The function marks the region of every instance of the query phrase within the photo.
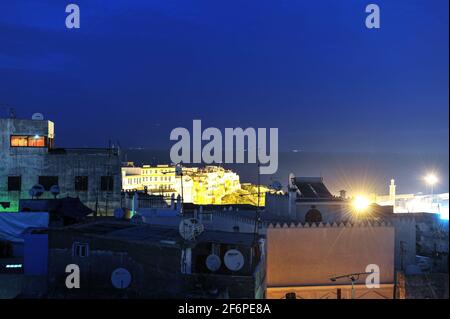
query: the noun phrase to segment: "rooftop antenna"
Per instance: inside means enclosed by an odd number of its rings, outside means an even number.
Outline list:
[[[369,275],[373,273],[374,272],[362,272],[358,273],[355,273],[342,275],[330,277],[330,279],[332,282],[336,282],[337,280],[346,278],[350,280],[351,282],[351,299],[355,299],[355,289],[354,285],[356,281],[358,281],[360,276],[363,275]]]
[[[257,197],[257,202],[255,216],[254,235],[254,239],[256,242],[257,237],[258,227],[260,217],[259,214],[260,196],[260,165],[259,158],[257,164],[258,176],[257,181],[258,185]]]

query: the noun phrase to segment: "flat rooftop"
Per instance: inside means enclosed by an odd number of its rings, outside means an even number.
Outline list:
[[[129,241],[136,241],[148,243],[161,243],[161,241],[168,241],[176,243],[180,243],[184,241],[179,233],[178,228],[168,226],[164,226],[144,224],[133,224],[127,221],[114,221],[113,219],[104,221],[94,221],[71,226],[61,229],[63,231],[69,229],[87,235]],[[254,234],[214,231],[206,230],[193,241],[197,243],[204,242],[223,243],[228,244],[249,246],[253,245],[254,239]]]

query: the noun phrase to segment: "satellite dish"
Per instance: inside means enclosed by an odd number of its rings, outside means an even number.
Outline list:
[[[128,288],[131,282],[131,275],[129,271],[127,269],[123,268],[116,268],[118,269],[114,270],[111,276],[111,281],[113,286],[118,289],[124,289]]]
[[[182,238],[186,240],[192,240],[199,236],[204,230],[204,227],[197,219],[193,218],[187,218],[189,219],[184,219],[180,222],[179,227],[179,232]]]
[[[274,190],[278,191],[282,190],[282,184],[278,181],[274,181],[271,186]]]
[[[213,272],[215,272],[220,269],[222,263],[220,257],[215,254],[211,254],[207,257],[206,261],[206,265],[209,270]]]
[[[34,113],[32,116],[32,120],[44,120],[44,117],[42,113]]]
[[[235,249],[231,249],[226,252],[224,257],[224,261],[225,265],[229,270],[234,271],[238,271],[242,269],[244,265],[244,257],[240,251]]]
[[[123,209],[122,208],[118,208],[114,210],[114,217],[117,219],[124,219],[125,215],[125,213]]]
[[[50,191],[53,195],[56,198],[60,193],[60,189],[58,185],[54,185],[50,187]]]
[[[41,185],[39,184],[35,184],[29,191],[29,193],[32,198],[39,198],[45,192],[45,188]]]

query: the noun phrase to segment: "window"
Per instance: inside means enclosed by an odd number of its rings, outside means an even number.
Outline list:
[[[73,256],[78,257],[84,258],[89,256],[89,244],[87,243],[74,242],[72,249]]]
[[[312,208],[306,213],[305,220],[308,223],[318,223],[322,222],[322,216],[319,210]]]
[[[75,179],[75,191],[88,191],[88,176],[76,176]]]
[[[29,147],[42,148],[47,146],[47,137],[45,136],[33,135],[34,136],[20,135],[12,135],[10,138],[10,143],[11,147]]]
[[[11,147],[27,147],[28,145],[28,140],[27,136],[11,136]]]
[[[58,176],[39,176],[39,184],[43,186],[45,190],[49,191],[51,187],[55,185],[58,185]]]
[[[101,191],[113,191],[114,185],[114,181],[112,176],[102,176],[101,179]]]
[[[8,176],[8,191],[21,191],[21,176]]]

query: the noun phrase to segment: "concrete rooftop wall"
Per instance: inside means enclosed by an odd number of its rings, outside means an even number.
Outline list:
[[[307,225],[307,227],[286,226],[271,227],[267,228],[267,287],[331,285],[330,277],[334,275],[341,275],[365,271],[367,265],[376,264],[380,267],[381,283],[394,283],[394,228],[390,226],[337,225],[332,226],[326,225],[312,228]],[[360,283],[364,283],[365,278],[361,278]]]

